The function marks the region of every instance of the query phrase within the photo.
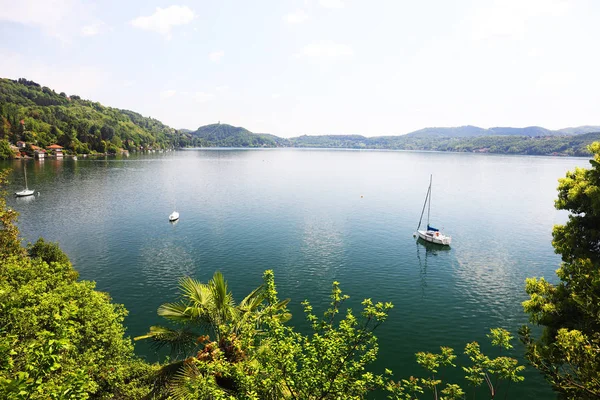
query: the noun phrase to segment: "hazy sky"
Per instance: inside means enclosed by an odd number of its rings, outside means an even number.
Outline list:
[[[401,134],[424,127],[474,125],[483,127],[540,125],[552,129],[589,124],[600,124],[600,1],[596,0],[420,0],[302,0],[174,1],[0,0],[0,76],[16,79],[22,76],[54,89],[156,118],[173,127],[191,129],[219,121],[285,137],[307,134],[362,134],[367,136]]]

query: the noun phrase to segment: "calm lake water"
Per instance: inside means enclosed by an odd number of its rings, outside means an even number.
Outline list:
[[[416,351],[435,351],[441,345],[454,347],[461,354],[466,342],[477,340],[488,350],[486,335],[491,327],[503,327],[514,333],[528,319],[522,311],[525,277],[543,276],[554,282],[559,260],[551,245],[552,224],[564,222],[566,215],[553,210],[557,179],[576,166],[588,166],[587,159],[414,152],[271,149],[267,150],[184,150],[182,151],[125,158],[27,161],[28,184],[41,194],[29,199],[8,198],[9,205],[20,211],[19,227],[25,239],[32,242],[41,236],[50,241],[58,241],[84,279],[97,281],[97,288],[108,293],[131,312],[125,322],[130,336],[143,335],[152,324],[163,323],[155,314],[160,303],[176,300],[178,278],[188,275],[206,282],[216,269],[223,272],[237,300],[261,283],[262,271],[273,268],[281,298],[292,298],[293,325],[305,327],[300,302],[308,298],[319,312],[325,310],[332,281],[339,281],[355,311],[363,298],[394,302],[389,321],[379,329],[380,355],[375,369],[391,368],[397,378],[422,374],[413,357]],[[433,178],[431,223],[454,237],[451,249],[429,248],[412,238],[418,221],[431,173]],[[554,397],[542,379],[529,367],[525,383],[511,387],[510,398],[533,399]],[[0,167],[14,167],[10,192],[20,190],[24,184],[22,161],[5,161]],[[157,357],[144,343],[136,343],[136,351],[152,361]],[[181,220],[172,226],[166,219],[176,206]]]

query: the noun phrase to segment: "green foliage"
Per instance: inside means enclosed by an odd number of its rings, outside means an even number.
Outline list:
[[[271,135],[261,134],[255,134],[243,128],[220,123],[203,126],[191,133],[192,137],[192,145],[204,147],[280,147],[286,144],[287,140]]]
[[[521,329],[521,338],[526,346],[526,355],[530,362],[543,373],[556,391],[571,399],[590,399],[600,397],[600,186],[600,143],[595,143],[588,148],[594,155],[590,169],[576,168],[560,180],[558,199],[555,203],[557,209],[571,212],[565,225],[555,226],[553,233],[553,246],[563,261],[557,272],[560,282],[554,285],[543,279],[531,278],[526,280],[526,292],[531,297],[523,303],[524,310],[529,313],[531,322],[544,327],[543,335],[538,339],[533,338],[530,328],[526,326]]]
[[[45,242],[43,238],[40,237],[36,243],[28,248],[28,253],[31,258],[35,258],[39,257],[47,263],[58,262],[64,264],[69,263],[68,256],[62,251],[57,243]]]
[[[416,354],[417,363],[428,371],[429,376],[418,378],[412,377],[396,382],[391,381],[387,384],[388,398],[396,400],[410,400],[417,399],[428,390],[432,392],[435,399],[465,399],[465,392],[459,385],[447,383],[444,388],[440,390],[440,386],[444,383],[443,378],[439,374],[441,368],[456,367],[455,362],[456,356],[452,348],[440,347],[441,353],[420,352]],[[467,381],[473,388],[473,397],[477,387],[486,384],[491,400],[497,397],[499,387],[506,381],[504,391],[506,397],[511,383],[523,381],[522,372],[525,367],[518,365],[517,359],[501,356],[492,359],[482,353],[479,345],[476,341],[466,344],[464,353],[468,356],[471,364],[462,367]],[[499,347],[500,351],[513,348],[510,342],[513,338],[508,331],[500,328],[491,329],[489,336],[493,346]]]
[[[78,96],[64,96],[30,81],[23,79],[18,80],[0,79],[0,139],[4,138],[12,141],[27,140],[41,147],[57,143],[72,151],[79,153],[101,152],[117,153],[120,147],[131,151],[150,148],[155,149],[176,147],[190,145],[189,135],[178,134],[175,130],[154,119],[143,117],[135,112],[106,107],[99,103],[83,100]],[[24,120],[24,126],[19,122]]]
[[[13,152],[8,141],[4,139],[0,139],[0,160],[5,160],[13,158],[15,154]]]
[[[0,264],[7,256],[20,255],[24,255],[24,251],[21,246],[21,242],[18,229],[15,224],[18,216],[17,212],[11,209],[7,209],[5,197],[6,195],[5,187],[8,183],[7,177],[8,177],[10,170],[0,170]]]
[[[77,274],[64,254],[57,245],[40,240],[29,249],[32,257],[21,247],[17,229],[14,225],[16,213],[5,208],[4,196],[0,199],[0,219],[2,223],[0,255],[0,399],[40,399],[139,398],[150,390],[154,367],[134,359],[132,342],[124,337],[123,317],[127,314],[123,306],[112,304],[107,294],[96,291],[92,282],[77,281]],[[6,170],[0,176],[0,181],[5,184]]]
[[[306,318],[312,329],[312,334],[302,335],[284,322],[290,317],[285,307],[288,302],[278,300],[272,271],[265,271],[264,284],[236,305],[226,288],[221,276],[216,274],[206,286],[187,277],[180,284],[183,296],[181,302],[163,305],[159,310],[163,316],[178,322],[200,322],[208,335],[199,336],[191,335],[185,340],[194,339],[197,346],[190,356],[163,368],[163,375],[169,375],[167,382],[170,394],[177,399],[209,398],[214,399],[362,399],[369,391],[386,386],[384,377],[366,371],[366,366],[375,360],[378,349],[373,331],[384,322],[391,307],[389,303],[374,303],[369,299],[363,301],[363,312],[357,317],[347,308],[344,318],[338,321],[341,306],[349,297],[342,294],[336,281],[333,285],[330,306],[321,319],[313,314],[311,304],[304,302]],[[169,335],[172,331],[160,331],[154,326],[146,337],[158,339],[157,335]],[[221,287],[219,301],[215,300],[217,287]]]

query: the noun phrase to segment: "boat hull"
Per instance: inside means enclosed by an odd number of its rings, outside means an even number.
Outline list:
[[[417,232],[420,238],[424,241],[441,245],[448,246],[451,244],[451,237],[436,231],[425,231],[419,230]]]
[[[177,212],[173,212],[173,213],[169,215],[169,221],[173,222],[178,220],[179,218],[179,213]]]
[[[35,191],[33,190],[21,190],[23,191],[15,192],[15,195],[18,197],[24,197],[33,195]]]

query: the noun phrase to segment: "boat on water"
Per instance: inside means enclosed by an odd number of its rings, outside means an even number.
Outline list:
[[[173,222],[178,220],[179,218],[179,213],[177,211],[173,211],[168,217],[170,222]]]
[[[430,184],[428,188],[426,196],[421,215],[415,236],[418,235],[421,240],[432,243],[445,246],[449,246],[452,240],[450,236],[444,234],[438,229],[430,225],[431,194],[432,192],[432,174],[430,177]],[[428,210],[427,219],[427,229],[420,229],[424,213],[426,206]]]
[[[35,191],[32,189],[28,189],[27,179],[26,166],[25,164],[24,167],[25,185],[25,189],[22,190],[14,193],[18,197],[22,197],[31,196],[33,195]]]

